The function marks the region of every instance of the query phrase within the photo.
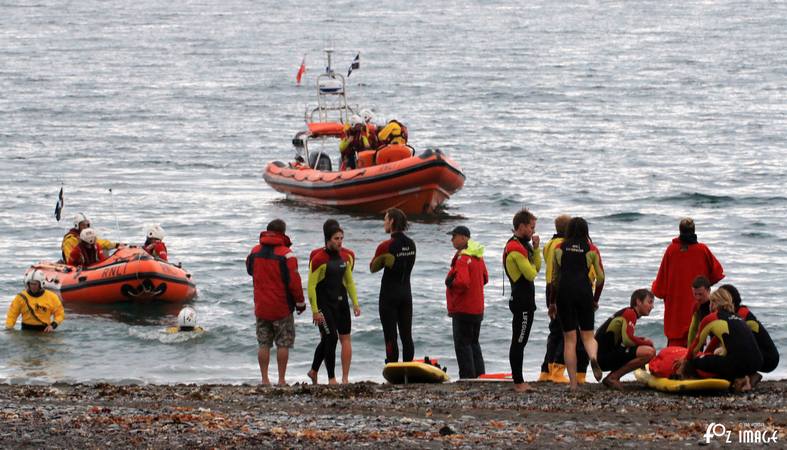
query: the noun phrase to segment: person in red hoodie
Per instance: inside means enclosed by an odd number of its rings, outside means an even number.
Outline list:
[[[253,277],[257,340],[259,345],[258,360],[263,384],[269,385],[268,370],[271,346],[275,342],[277,349],[278,385],[286,385],[285,377],[289,354],[289,349],[294,345],[295,333],[293,311],[297,310],[300,315],[306,308],[296,257],[290,249],[291,241],[285,233],[286,225],[284,221],[276,219],[268,223],[266,231],[260,233],[259,244],[252,249],[246,260],[247,273]]]
[[[105,257],[101,248],[97,241],[97,235],[93,228],[85,228],[80,233],[80,237],[79,244],[71,250],[67,263],[68,265],[86,267],[93,265],[104,260]]]
[[[485,372],[484,362],[479,340],[480,330],[484,309],[484,285],[488,283],[488,273],[483,257],[484,246],[470,239],[470,230],[464,226],[457,226],[450,232],[452,245],[457,250],[452,260],[450,269],[445,280],[448,314],[452,319],[453,338],[460,378],[476,378]]]
[[[705,276],[710,282],[711,286],[724,278],[723,267],[706,245],[697,241],[694,221],[690,218],[685,218],[680,221],[679,228],[680,236],[673,239],[664,254],[656,278],[653,282],[651,289],[655,296],[664,300],[665,305],[664,322],[664,333],[668,340],[667,346],[675,346],[686,347],[695,301],[691,288],[693,280],[700,275]]]

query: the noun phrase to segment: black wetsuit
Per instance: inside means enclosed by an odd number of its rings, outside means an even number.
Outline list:
[[[738,316],[722,310],[708,315],[702,322],[698,335],[694,342],[697,346],[689,351],[696,353],[704,343],[708,336],[714,336],[719,339],[726,350],[726,355],[707,355],[699,357],[695,355],[689,362],[689,369],[699,370],[730,380],[754,373],[762,366],[763,360],[753,333],[747,324]]]
[[[311,265],[311,271],[315,272],[325,265],[324,274],[316,285],[317,306],[326,321],[319,326],[321,340],[315,351],[311,370],[318,371],[321,364],[324,360],[329,379],[335,378],[335,355],[339,335],[346,335],[351,333],[351,317],[347,289],[342,281],[350,261],[345,250],[338,252],[325,248],[321,253],[312,256]]]
[[[398,362],[399,352],[397,337],[397,329],[402,342],[402,351],[403,361],[408,362],[413,360],[414,354],[414,345],[412,337],[412,297],[410,279],[411,272],[416,260],[416,246],[413,240],[401,232],[393,232],[390,239],[380,243],[370,264],[371,271],[375,272],[383,268],[383,273],[379,297],[379,314],[384,336],[386,351],[386,362]]]
[[[519,384],[524,383],[522,368],[524,350],[529,339],[536,307],[535,300],[535,285],[533,280],[528,280],[520,271],[515,271],[516,280],[509,271],[508,262],[509,254],[516,252],[521,254],[533,266],[537,265],[533,247],[529,239],[522,239],[514,236],[509,239],[506,245],[503,256],[503,266],[511,287],[511,296],[509,300],[509,308],[512,314],[512,337],[509,349],[509,361],[512,372],[513,383]]]
[[[753,332],[760,351],[763,357],[763,363],[759,370],[761,372],[771,372],[778,366],[780,358],[779,352],[765,327],[747,307],[742,305],[738,310],[737,314],[744,320]]]
[[[592,331],[594,327],[594,299],[592,285],[588,275],[589,268],[586,255],[591,249],[589,242],[564,241],[561,245],[562,255],[560,262],[559,284],[556,303],[557,311],[564,332],[574,331],[578,328],[583,331]]]

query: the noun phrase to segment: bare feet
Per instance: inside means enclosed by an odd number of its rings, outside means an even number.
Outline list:
[[[625,389],[624,388],[622,384],[618,379],[614,379],[609,376],[608,376],[602,380],[602,384],[603,384],[607,387],[614,390],[622,391]]]
[[[269,379],[262,379],[261,385],[268,386],[270,386],[270,382]]]
[[[763,376],[759,373],[755,373],[749,376],[751,388],[754,389],[761,380]]]
[[[329,385],[337,385],[338,383],[336,379],[337,378],[330,378],[328,382]]]
[[[514,391],[522,393],[535,391],[534,390],[528,383],[520,383],[516,384],[515,382],[514,387]]]
[[[286,380],[279,380],[277,384],[277,386],[282,387],[288,386]]]
[[[307,375],[310,379],[313,385],[314,385],[318,384],[318,380],[317,376],[318,376],[317,372],[313,370],[309,370],[307,373]]]
[[[734,392],[747,392],[752,390],[752,388],[749,376],[744,376],[733,381],[732,388]]]
[[[344,378],[343,376],[341,383],[344,384],[349,384],[349,382],[348,378]]]
[[[591,359],[590,362],[594,377],[597,381],[601,381],[602,379],[603,373],[596,359]]]

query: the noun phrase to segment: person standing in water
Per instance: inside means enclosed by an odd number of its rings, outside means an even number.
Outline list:
[[[569,388],[574,391],[578,388],[576,343],[579,326],[579,334],[590,360],[591,367],[597,381],[600,381],[603,374],[597,360],[597,343],[594,337],[594,315],[604,284],[604,272],[599,250],[590,240],[587,221],[580,217],[575,217],[569,222],[565,240],[556,249],[553,269],[555,276],[550,289],[550,313],[555,314],[555,308],[564,332],[564,359],[569,375],[570,383]],[[590,267],[594,269],[596,276],[595,293],[588,274]]]
[[[416,258],[416,243],[404,233],[408,227],[407,217],[404,212],[396,208],[391,208],[386,213],[384,219],[384,229],[386,233],[390,233],[390,238],[378,245],[374,257],[370,263],[370,269],[372,273],[383,270],[379,299],[379,314],[384,336],[386,352],[386,363],[398,362],[399,352],[397,340],[397,327],[402,341],[402,358],[404,362],[412,361],[414,356],[414,345],[412,337],[412,297],[410,281],[410,277]]]
[[[520,392],[531,390],[530,385],[524,382],[522,371],[523,353],[528,341],[533,321],[533,315],[536,309],[534,280],[541,268],[542,260],[539,248],[540,238],[535,232],[537,218],[527,209],[522,209],[513,216],[513,235],[506,244],[503,254],[503,267],[511,286],[511,296],[509,300],[509,309],[513,315],[512,324],[512,338],[509,350],[509,359],[515,391]]]
[[[46,333],[52,333],[63,321],[65,317],[63,306],[59,298],[55,293],[44,288],[45,276],[40,270],[33,269],[24,276],[25,289],[14,297],[8,309],[6,320],[6,329],[13,329],[19,316],[22,315],[22,330],[40,331]]]
[[[348,383],[352,352],[350,335],[351,327],[350,307],[348,297],[352,300],[354,316],[359,317],[361,312],[352,275],[354,257],[352,252],[342,247],[344,235],[342,228],[334,221],[323,228],[326,246],[312,252],[309,265],[308,295],[313,315],[313,322],[320,328],[321,340],[315,351],[311,368],[307,375],[315,385],[319,368],[324,360],[330,384],[336,384],[335,367],[335,355],[337,342],[341,342],[342,383]]]

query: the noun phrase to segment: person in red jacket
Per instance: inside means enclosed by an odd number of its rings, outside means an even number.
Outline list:
[[[286,223],[278,218],[268,223],[266,231],[260,233],[259,244],[252,249],[246,260],[247,273],[253,277],[257,341],[259,345],[258,360],[263,384],[270,384],[268,373],[271,346],[275,342],[277,349],[278,385],[286,385],[285,377],[289,354],[289,349],[294,345],[295,333],[293,311],[297,310],[300,315],[306,308],[296,257],[290,249],[291,242],[286,233]]]
[[[667,346],[677,346],[686,347],[692,316],[693,307],[695,303],[691,288],[693,280],[698,276],[705,276],[713,285],[724,278],[723,267],[706,245],[697,241],[694,221],[690,218],[683,218],[679,225],[680,236],[673,239],[664,254],[656,278],[653,282],[651,289],[655,296],[663,299],[665,304],[664,323],[664,333],[668,340]]]
[[[452,260],[450,269],[445,280],[448,314],[452,319],[453,338],[460,378],[476,378],[485,372],[484,362],[479,340],[480,330],[484,309],[484,285],[488,283],[488,273],[483,257],[484,246],[470,239],[470,230],[464,226],[457,226],[449,233],[452,237],[451,242],[457,251]]]
[[[164,231],[160,225],[156,224],[151,226],[150,226],[146,232],[146,240],[143,246],[144,250],[150,255],[165,261],[169,260],[166,246],[163,241],[165,235]]]
[[[93,228],[85,228],[80,233],[80,237],[79,244],[72,249],[68,259],[67,264],[74,266],[88,267],[104,260],[105,257],[101,248],[97,242],[97,235]]]

